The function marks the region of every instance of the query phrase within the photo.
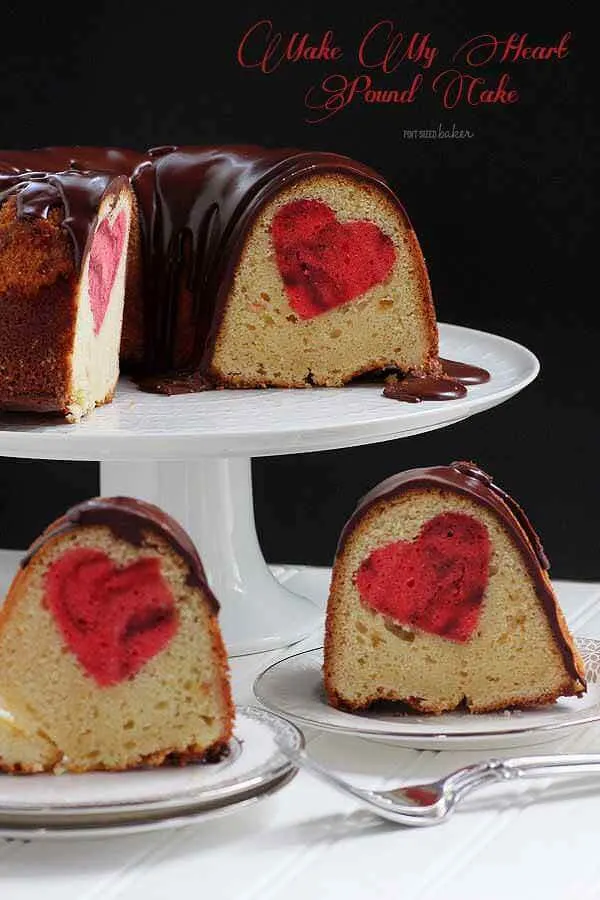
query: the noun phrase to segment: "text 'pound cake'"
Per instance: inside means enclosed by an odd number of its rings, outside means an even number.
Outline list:
[[[31,180],[34,172],[107,173],[106,178],[128,176],[136,197],[141,237],[129,254],[121,362],[134,369],[142,387],[167,393],[216,387],[280,387],[339,386],[362,374],[389,370],[426,375],[439,373],[437,325],[426,268],[417,238],[402,205],[384,180],[370,168],[339,154],[290,150],[268,150],[257,146],[158,147],[144,153],[118,148],[62,147],[0,153],[0,166]],[[20,251],[26,264],[35,250],[32,241],[23,240]],[[38,266],[48,265],[48,256],[37,247]],[[34,220],[28,226],[37,230],[42,226]],[[15,244],[21,232],[13,226]],[[56,175],[43,175],[51,184]]]
[[[200,558],[188,536],[174,520],[152,505],[127,498],[99,498],[77,505],[50,526],[31,547],[0,611],[0,695],[10,717],[0,718],[0,767],[12,773],[59,769],[71,771],[110,770],[217,759],[225,753],[232,733],[233,713],[226,656],[217,621],[217,603],[206,582]]]
[[[559,697],[584,693],[586,686],[583,666],[547,575],[548,563],[536,534],[521,508],[492,482],[491,478],[471,463],[461,462],[449,466],[410,470],[386,480],[365,497],[343,531],[337,553],[327,611],[324,672],[327,695],[331,705],[359,711],[380,700],[400,701],[418,712],[440,713],[461,707],[476,712],[551,703]]]
[[[138,226],[134,197],[127,177],[96,172],[58,171],[25,171],[16,153],[11,161],[0,160],[0,409],[59,412],[75,422],[97,405],[111,401],[117,383],[127,264],[130,235],[135,243]]]

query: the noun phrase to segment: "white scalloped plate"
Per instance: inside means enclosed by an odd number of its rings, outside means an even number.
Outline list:
[[[278,743],[297,749],[303,746],[303,736],[294,726],[263,710],[250,707],[239,707],[236,712],[235,734],[228,757],[220,763],[158,768],[123,772],[24,776],[0,775],[0,837],[19,837],[29,839],[55,837],[93,837],[177,827],[234,811],[270,794],[288,782],[295,773],[294,767],[279,750]]]
[[[582,698],[562,698],[550,706],[521,710],[472,715],[461,711],[435,716],[416,714],[393,714],[377,712],[350,713],[329,706],[324,695],[322,675],[323,655],[322,648],[299,653],[273,664],[258,676],[254,684],[254,695],[264,706],[302,726],[308,726],[332,732],[376,740],[416,749],[445,750],[489,750],[547,743],[560,737],[564,729],[600,721],[600,641],[581,637],[577,642],[585,663],[589,689]]]

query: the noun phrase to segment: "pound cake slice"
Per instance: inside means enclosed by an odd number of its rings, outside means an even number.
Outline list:
[[[327,696],[332,706],[362,711],[377,701],[398,701],[419,712],[441,713],[459,708],[477,712],[553,703],[559,696],[580,695],[586,688],[583,663],[571,637],[547,573],[548,563],[537,535],[520,507],[472,463],[460,462],[450,466],[406,471],[383,482],[365,497],[343,531],[337,553],[327,611],[324,673]]]
[[[63,413],[70,421],[77,421],[94,407],[111,400],[117,381],[129,239],[138,227],[132,190],[126,176],[69,170],[55,173],[18,170],[22,167],[3,160],[0,164],[0,300],[2,308],[0,323],[0,409]]]
[[[25,722],[27,734],[36,733],[59,750],[59,760],[39,750],[39,765],[71,771],[110,770],[217,759],[226,752],[232,731],[233,715],[226,656],[217,621],[217,603],[206,582],[200,558],[188,536],[174,520],[152,505],[126,498],[100,498],[79,504],[50,526],[29,551],[0,611],[0,693],[16,723]],[[12,761],[11,771],[30,771],[30,755],[19,760],[14,741],[8,756],[0,739],[0,759]]]

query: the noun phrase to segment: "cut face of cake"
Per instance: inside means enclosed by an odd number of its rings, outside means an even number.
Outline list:
[[[33,774],[52,770],[60,761],[62,755],[56,746],[40,733],[35,731],[30,731],[16,724],[13,718],[0,712],[0,772],[27,774]]]
[[[117,382],[129,237],[137,227],[133,196],[128,180],[122,176],[76,172],[11,174],[0,167],[0,297],[3,313],[0,328],[0,408],[62,413],[75,422],[97,405],[110,401]]]
[[[125,498],[91,500],[76,507],[54,523],[31,548],[0,612],[0,693],[17,727],[27,733],[47,742],[46,768],[58,767],[72,771],[126,769],[146,765],[218,759],[226,750],[231,736],[233,716],[226,657],[218,625],[216,600],[208,587],[198,554],[182,528],[154,506]],[[0,736],[0,760],[14,771],[29,771],[28,758],[20,761],[14,738],[9,753]]]
[[[547,575],[548,564],[536,534],[519,506],[473,464],[463,462],[447,467],[411,470],[382,483],[363,500],[343,532],[336,558],[327,612],[325,654],[325,686],[331,705],[360,711],[381,700],[400,701],[418,711],[438,713],[462,707],[473,712],[550,703],[559,697],[584,693],[584,670]]]
[[[223,315],[216,335],[210,368],[221,382],[235,386],[261,386],[304,387],[308,385],[341,386],[360,374],[393,368],[408,372],[437,370],[437,331],[426,270],[417,239],[401,206],[383,184],[352,172],[325,172],[300,178],[277,193],[260,211],[247,234],[223,308]]]

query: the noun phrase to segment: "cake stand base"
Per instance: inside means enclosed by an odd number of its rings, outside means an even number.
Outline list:
[[[195,462],[167,461],[101,462],[101,495],[106,496],[131,496],[154,503],[168,512],[186,529],[199,550],[209,583],[221,605],[220,624],[229,654],[234,656],[285,647],[303,639],[317,627],[323,615],[312,601],[288,590],[273,577],[263,558],[256,533],[252,497],[251,462],[249,458],[215,458],[207,457]]]

